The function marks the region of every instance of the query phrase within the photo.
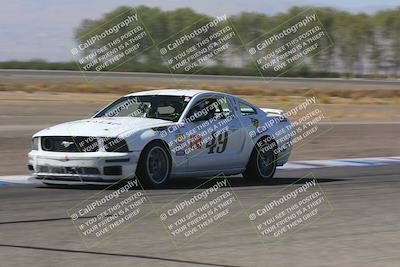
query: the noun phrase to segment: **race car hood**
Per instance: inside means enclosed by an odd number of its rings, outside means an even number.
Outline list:
[[[159,119],[145,118],[123,117],[107,117],[103,118],[94,118],[69,122],[64,123],[53,126],[40,131],[33,136],[84,136],[107,137],[116,137],[122,134],[131,133],[148,128],[164,126],[175,124],[169,121]]]

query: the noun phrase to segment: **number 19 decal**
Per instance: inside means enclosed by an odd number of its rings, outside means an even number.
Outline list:
[[[228,132],[224,131],[226,132],[220,134],[217,136],[215,136],[215,132],[212,133],[212,139],[206,144],[206,148],[209,148],[209,150],[208,154],[217,153],[222,153],[225,151],[228,141]]]

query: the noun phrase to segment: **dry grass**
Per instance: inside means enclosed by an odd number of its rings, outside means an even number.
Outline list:
[[[85,107],[89,104],[95,107],[102,107],[119,97],[122,93],[94,93],[88,92],[84,93],[70,92],[38,91],[29,92],[23,91],[0,91],[0,109],[4,111],[10,108],[20,108],[24,110],[35,109],[39,107],[50,107],[64,109],[69,109],[68,104],[74,107]],[[400,121],[400,104],[389,104],[385,102],[383,106],[381,101],[385,101],[385,99],[371,98],[366,97],[358,99],[355,105],[352,99],[336,98],[327,104],[325,100],[318,96],[318,107],[322,109],[327,121]],[[239,95],[239,96],[260,107],[264,107],[282,109],[286,111],[292,108],[305,100],[306,96],[274,96],[252,95]]]
[[[267,102],[279,102],[280,104],[292,101],[293,98],[307,96],[316,96],[319,102],[323,104],[345,104],[368,105],[400,105],[400,90],[390,89],[381,90],[381,89],[370,90],[356,89],[349,90],[343,89],[300,88],[290,89],[278,88],[271,85],[259,86],[244,85],[232,86],[218,86],[206,84],[199,84],[191,87],[195,89],[199,89],[226,92],[231,94],[243,96],[254,99],[256,103],[261,99],[267,100]],[[20,91],[32,93],[35,92],[44,92],[55,93],[59,92],[80,93],[111,94],[118,94],[120,95],[128,93],[154,89],[161,89],[176,88],[176,86],[171,86],[159,85],[150,87],[145,85],[138,84],[130,85],[123,85],[79,83],[4,83],[0,85],[0,91]]]

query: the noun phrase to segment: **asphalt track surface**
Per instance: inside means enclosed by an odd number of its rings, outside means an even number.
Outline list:
[[[151,214],[139,222],[126,228],[94,248],[88,249],[83,243],[66,213],[72,206],[103,189],[98,187],[48,187],[40,185],[17,185],[0,187],[0,266],[104,266],[400,266],[400,231],[399,227],[400,215],[400,164],[374,167],[336,167],[316,169],[288,170],[279,170],[275,178],[266,184],[249,183],[238,177],[229,178],[230,184],[245,208],[250,208],[260,201],[286,187],[297,187],[293,183],[311,172],[321,187],[333,208],[331,212],[322,218],[313,220],[306,227],[271,246],[262,243],[252,227],[245,213],[240,213],[182,248],[177,249],[171,242],[161,224],[157,213]],[[161,190],[146,190],[156,210],[162,205],[173,200],[202,183],[204,179],[181,179],[173,181],[169,188]]]
[[[165,85],[178,84],[192,85],[195,84],[230,85],[265,85],[266,80],[272,84],[283,85],[290,87],[295,86],[295,88],[299,88],[311,86],[322,86],[357,87],[362,86],[363,90],[374,89],[398,89],[400,84],[400,79],[384,80],[353,79],[333,78],[314,78],[280,77],[242,76],[216,75],[195,75],[181,74],[157,73],[135,72],[110,72],[82,71],[44,70],[28,70],[0,69],[0,80],[4,83],[32,83],[36,82],[67,83],[83,83],[88,82],[98,84],[108,83],[113,84],[159,84],[160,82]]]
[[[313,220],[304,228],[271,245],[263,243],[251,225],[246,212],[239,213],[185,246],[178,249],[173,245],[161,223],[157,211],[161,206],[174,200],[201,184],[205,180],[192,178],[175,180],[167,189],[146,191],[154,206],[146,208],[155,211],[142,220],[122,230],[93,248],[86,248],[66,211],[84,200],[101,191],[105,187],[49,187],[36,184],[16,185],[0,184],[0,266],[213,266],[363,266],[400,266],[400,228],[400,164],[382,166],[344,167],[292,170],[279,170],[274,179],[265,184],[249,183],[238,177],[229,177],[229,183],[245,208],[249,208],[287,187],[294,188],[300,184],[293,184],[300,178],[311,174],[315,177],[333,208],[331,212],[322,218]],[[398,122],[382,125],[376,122],[363,125],[352,122],[340,122],[330,133],[315,139],[293,155],[295,159],[339,158],[399,155]],[[76,113],[50,117],[56,112],[49,113],[46,106],[44,114],[13,116],[11,125],[8,118],[2,118],[0,130],[2,137],[0,147],[3,152],[0,164],[0,175],[12,175],[26,173],[25,158],[32,133],[51,124],[73,119],[94,109],[90,106],[85,109],[79,106]],[[126,84],[145,81],[157,83],[172,80],[170,74],[124,73],[88,73],[57,71],[0,70],[0,81],[5,82],[85,82],[87,78],[96,83]],[[387,88],[399,88],[400,80],[387,81],[327,79],[280,78],[272,81],[285,86],[292,84],[297,87],[322,84],[339,86],[352,85],[366,89]],[[229,76],[196,76],[185,79],[186,83],[239,84],[258,84],[264,82],[262,78]],[[382,136],[379,142],[375,142],[374,136]]]

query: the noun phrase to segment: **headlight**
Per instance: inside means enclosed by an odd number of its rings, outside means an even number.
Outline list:
[[[32,150],[38,150],[39,141],[39,137],[36,137],[32,138]]]
[[[103,144],[105,151],[110,152],[129,152],[129,149],[127,144],[125,140],[120,138],[110,138],[106,137],[108,138],[102,138]]]

